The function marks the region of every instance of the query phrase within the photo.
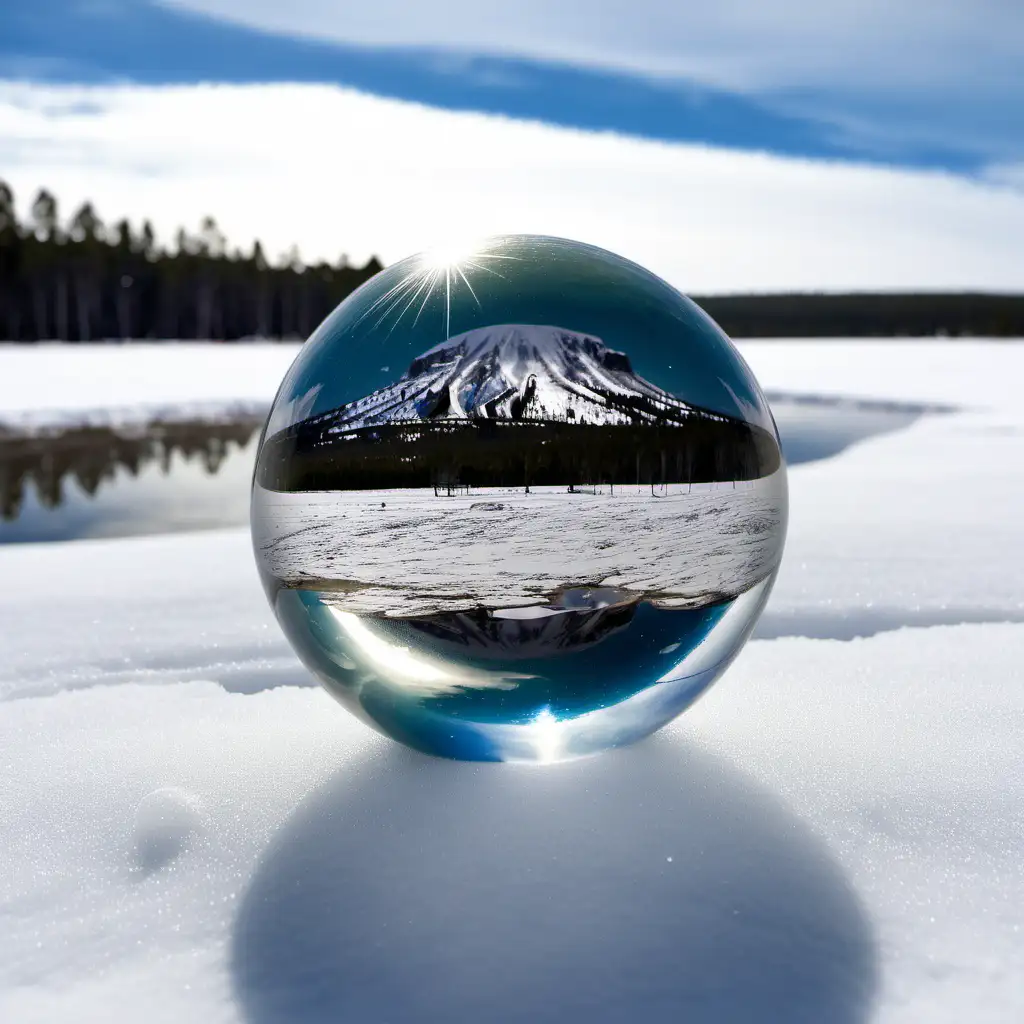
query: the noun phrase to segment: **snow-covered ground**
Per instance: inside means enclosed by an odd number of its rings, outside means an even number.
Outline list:
[[[355,614],[414,615],[486,607],[494,609],[541,603],[566,587],[611,586],[638,593],[665,607],[699,607],[743,593],[770,575],[777,566],[785,528],[786,476],[781,471],[759,480],[703,486],[672,485],[653,492],[645,487],[604,488],[600,493],[569,493],[566,487],[474,490],[470,495],[437,496],[429,489],[281,493],[256,486],[253,497],[254,543],[266,571],[284,584],[338,592],[338,605]]]
[[[245,344],[242,357],[236,344],[162,343],[158,344],[0,345],[0,431],[51,428],[79,424],[120,425],[163,419],[179,420],[209,417],[228,417],[267,407],[298,348],[291,344],[263,343]]]
[[[1024,346],[1016,343],[752,342],[742,350],[768,391],[901,402],[907,425],[790,469],[790,531],[778,584],[754,639],[708,697],[648,744],[551,768],[431,762],[374,736],[308,682],[265,607],[246,530],[0,548],[0,1021],[180,1021],[417,1021],[1017,1021],[1024,1018],[1024,450]],[[61,416],[88,410],[268,400],[292,353],[285,346],[0,349],[0,419],[46,408]],[[933,403],[957,407],[953,413],[919,413]]]

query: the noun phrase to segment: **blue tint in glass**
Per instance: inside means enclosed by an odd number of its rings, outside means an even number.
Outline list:
[[[722,331],[694,303],[642,268],[601,249],[560,239],[512,235],[457,251],[416,256],[378,274],[339,306],[304,346],[281,386],[261,441],[253,483],[252,524],[257,563],[280,623],[306,665],[340,701],[385,733],[428,753],[468,759],[556,761],[639,739],[680,713],[707,688],[741,648],[768,596],[783,550],[787,511],[785,468],[772,418],[755,378]]]

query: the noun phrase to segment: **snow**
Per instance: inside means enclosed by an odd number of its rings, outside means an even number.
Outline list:
[[[769,392],[818,396],[823,409],[851,398],[889,402],[903,419],[848,447],[790,469],[790,531],[779,580],[754,640],[704,700],[650,743],[557,767],[457,764],[424,759],[372,734],[310,683],[280,635],[258,584],[246,529],[0,548],[0,916],[0,1021],[215,1021],[591,1020],[997,1022],[1024,1018],[1024,827],[1024,689],[1024,418],[1016,394],[1024,363],[1019,343],[749,342],[742,352]],[[293,351],[285,346],[163,347],[0,350],[0,406],[7,415],[35,408],[81,410],[201,401],[268,400]],[[121,358],[127,375],[160,366],[143,397],[117,380]],[[59,369],[65,351],[78,373]]]
[[[448,339],[416,357],[398,380],[361,398],[311,418],[309,423],[327,432],[344,432],[373,424],[476,417],[525,420],[573,420],[595,424],[631,424],[638,415],[679,423],[696,410],[690,405],[633,373],[627,354],[609,349],[602,340],[558,327],[529,324],[502,324],[479,328]],[[770,429],[767,413],[748,402],[744,403],[724,384],[737,406],[751,422]],[[299,408],[292,399],[287,413],[273,412],[275,427],[296,425],[293,410]],[[447,392],[444,416],[439,416],[438,398]],[[301,396],[300,405],[307,405],[307,395]],[[716,416],[707,409],[700,410],[705,415]]]
[[[646,487],[593,488],[591,492],[569,493],[565,487],[536,487],[528,494],[511,489],[475,489],[470,496],[437,497],[431,489],[342,492],[274,492],[257,485],[253,494],[254,543],[266,571],[286,585],[336,591],[338,606],[357,614],[410,615],[542,603],[564,587],[608,586],[642,594],[662,607],[698,607],[745,592],[774,572],[785,527],[786,484],[783,471],[758,480],[658,487],[654,494]],[[397,579],[394,565],[401,564],[404,572]],[[501,499],[496,502],[479,501],[485,495]]]
[[[277,386],[298,350],[294,344],[254,343],[243,345],[177,342],[152,344],[0,345],[0,431],[49,429],[83,424],[116,426],[153,420],[227,418],[268,408]]]
[[[160,868],[203,841],[206,829],[202,802],[191,793],[176,787],[163,787],[148,794],[141,800],[135,814],[134,830],[137,861],[142,870],[147,873]]]

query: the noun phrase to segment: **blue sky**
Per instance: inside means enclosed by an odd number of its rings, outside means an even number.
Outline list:
[[[1013,0],[901,0],[898,4],[845,0],[815,5],[787,0],[770,5],[743,0],[707,4],[604,0],[521,1],[501,8],[456,0],[422,4],[393,0],[356,4],[335,0],[187,0],[170,3],[145,0],[6,0],[0,49],[0,77],[66,83],[326,82],[445,109],[478,111],[587,129],[817,159],[840,159],[975,174],[1024,161],[1024,7]]]
[[[213,214],[233,245],[247,247],[258,237],[273,258],[297,249],[305,260],[379,257],[388,264],[420,250],[490,234],[533,233],[573,238],[624,254],[690,294],[793,290],[1024,290],[1024,4],[1016,0],[716,0],[715,4],[672,0],[528,0],[488,5],[471,0],[82,0],[0,0],[0,171],[24,212],[44,184],[58,196],[64,215],[89,199],[106,221],[151,219],[164,242]]]

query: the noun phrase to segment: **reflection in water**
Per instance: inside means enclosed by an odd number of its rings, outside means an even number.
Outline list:
[[[260,428],[262,417],[250,416],[227,421],[195,420],[171,422],[162,421],[128,427],[82,426],[44,433],[0,434],[0,540],[60,539],[105,532],[96,519],[121,523],[117,533],[152,532],[150,528],[176,529],[180,525],[204,525],[204,482],[222,473],[241,454]],[[245,486],[243,481],[234,479],[234,469],[224,483],[232,492]],[[233,517],[223,521],[237,521],[237,500],[228,502]],[[152,518],[162,505],[163,515]],[[245,460],[244,478],[251,463]]]
[[[20,512],[28,483],[33,485],[43,506],[51,509],[60,506],[65,498],[64,480],[72,477],[86,494],[94,496],[104,483],[112,481],[119,467],[125,469],[134,477],[147,465],[157,463],[166,475],[176,452],[188,459],[197,459],[209,475],[217,474],[232,445],[244,447],[261,425],[259,420],[215,422],[198,420],[192,421],[152,423],[139,430],[84,426],[47,434],[0,436],[0,514],[4,520],[13,521]]]
[[[135,458],[106,467],[95,489],[73,472],[59,482],[59,503],[53,504],[53,490],[44,498],[38,490],[39,461],[51,447],[67,444],[73,436],[85,433],[92,437],[109,432],[76,430],[35,437],[36,458],[25,467],[25,435],[0,434],[0,498],[5,503],[0,514],[0,543],[71,539],[84,536],[122,536],[241,524],[248,520],[249,508],[245,495],[252,475],[252,439],[259,424],[257,416],[237,419],[224,447],[215,439],[207,452],[193,442],[176,446],[158,458]],[[778,394],[770,396],[788,466],[833,456],[857,441],[908,426],[920,416],[950,411],[944,407],[858,401]],[[501,512],[505,501],[470,501],[477,514]],[[582,500],[602,490],[601,485],[585,484],[575,489]],[[210,428],[219,433],[224,425],[196,420],[196,431],[205,434]],[[137,446],[144,427],[120,440]]]

